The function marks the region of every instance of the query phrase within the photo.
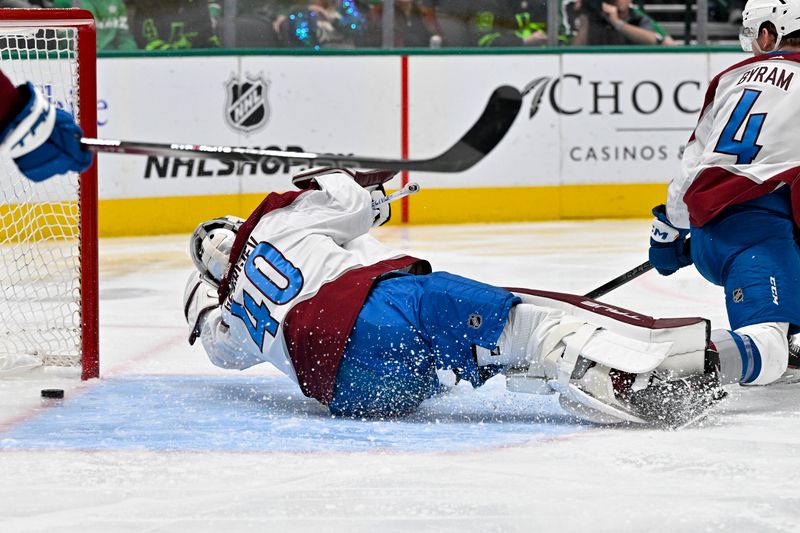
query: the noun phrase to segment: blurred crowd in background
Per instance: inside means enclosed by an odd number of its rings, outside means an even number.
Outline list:
[[[0,7],[77,7],[90,10],[97,20],[97,50],[167,50],[217,48],[303,48],[307,49],[485,47],[541,47],[556,42],[559,46],[606,45],[671,45],[692,44],[696,41],[698,4],[709,7],[703,17],[704,38],[710,43],[736,43],[744,0],[711,0],[701,3],[679,0],[644,0],[640,5],[627,0],[557,0],[557,28],[548,28],[548,0],[393,0],[393,13],[384,13],[384,0],[0,0]]]

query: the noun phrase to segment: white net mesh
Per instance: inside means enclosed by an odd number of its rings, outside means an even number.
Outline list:
[[[34,183],[22,176],[12,161],[2,157],[0,170],[0,359],[12,360],[17,356],[25,354],[35,356],[45,365],[79,366],[81,362],[80,243],[79,176],[73,173]],[[0,68],[16,85],[30,81],[46,94],[54,104],[78,116],[78,90],[77,29],[31,29],[3,27],[0,31]]]

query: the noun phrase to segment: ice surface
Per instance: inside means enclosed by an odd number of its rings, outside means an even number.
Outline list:
[[[446,396],[426,401],[417,414],[404,420],[368,421],[332,419],[323,407],[302,396],[289,380],[267,367],[238,372],[215,369],[198,347],[188,347],[180,302],[190,264],[185,236],[101,240],[101,379],[80,383],[71,376],[47,372],[0,380],[0,532],[58,530],[62,532],[155,531],[521,531],[799,531],[800,510],[800,384],[731,390],[731,395],[701,427],[678,431],[598,427],[574,421],[560,411],[553,397],[514,395],[496,378],[477,391],[462,383]],[[379,228],[383,241],[430,260],[435,267],[500,285],[585,293],[646,259],[647,221],[597,221],[501,225]],[[606,296],[608,302],[657,316],[704,316],[726,326],[722,293],[689,268],[667,279],[651,272]],[[65,400],[45,403],[39,397],[40,388],[65,388]]]

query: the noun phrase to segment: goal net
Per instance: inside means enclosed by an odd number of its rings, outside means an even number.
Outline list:
[[[12,160],[4,157],[0,159],[0,374],[36,364],[47,366],[80,367],[84,379],[98,376],[97,286],[96,171],[94,167],[84,174],[68,173],[37,183],[31,182],[18,171]],[[70,9],[0,9],[0,69],[16,85],[30,81],[50,99],[51,103],[73,114],[88,137],[96,137],[96,99],[94,23],[90,12]]]

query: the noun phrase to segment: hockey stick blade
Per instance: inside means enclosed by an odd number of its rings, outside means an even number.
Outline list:
[[[409,160],[273,150],[267,150],[221,146],[155,143],[85,138],[81,138],[81,144],[93,152],[101,152],[173,157],[213,159],[227,161],[260,162],[267,160],[276,160],[294,165],[323,166],[382,169],[401,171],[422,171],[448,173],[460,172],[469,169],[481,160],[497,146],[509,130],[521,107],[521,94],[515,87],[501,86],[494,91],[480,117],[464,136],[444,153],[430,159]]]

